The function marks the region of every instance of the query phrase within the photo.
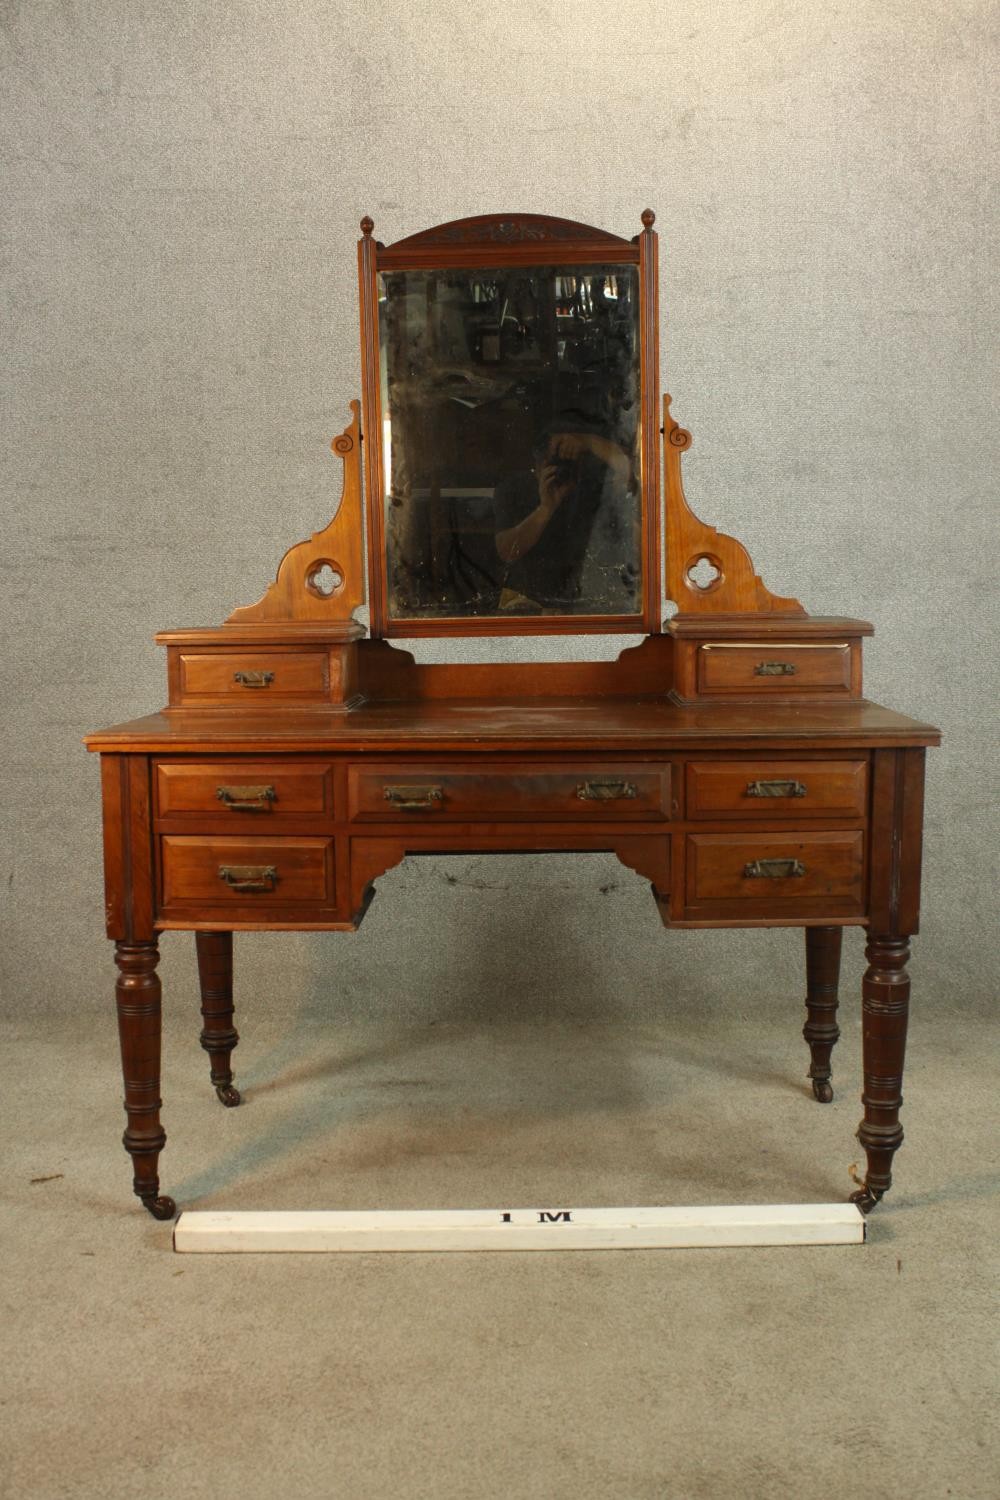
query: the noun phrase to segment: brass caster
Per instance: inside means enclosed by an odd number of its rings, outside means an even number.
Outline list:
[[[241,1095],[238,1089],[231,1084],[216,1084],[215,1089],[218,1098],[225,1107],[233,1107],[238,1106],[241,1102]]]
[[[849,1201],[855,1204],[862,1214],[868,1215],[883,1196],[885,1190],[877,1190],[866,1187],[850,1195]]]
[[[833,1092],[832,1085],[829,1079],[818,1079],[814,1078],[812,1081],[812,1090],[816,1100],[821,1103],[830,1103],[833,1099]]]
[[[141,1200],[143,1205],[155,1219],[162,1221],[173,1219],[177,1212],[176,1202],[168,1196],[143,1196]]]

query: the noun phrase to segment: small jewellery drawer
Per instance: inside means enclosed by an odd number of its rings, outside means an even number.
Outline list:
[[[270,908],[302,905],[329,906],[334,902],[334,839],[313,837],[282,837],[260,838],[164,835],[161,840],[162,903],[165,910],[193,904],[206,908],[261,905]]]
[[[851,691],[852,649],[848,641],[825,644],[783,644],[779,642],[742,643],[703,643],[697,653],[697,687],[700,694],[754,696],[761,694],[776,696],[796,696],[800,694],[847,694]]]
[[[315,818],[333,815],[332,767],[327,763],[247,761],[193,762],[160,761],[155,766],[156,813],[160,819],[218,816],[231,818],[234,823],[260,817],[271,819],[300,814]]]
[[[866,805],[866,761],[862,759],[844,760],[722,760],[687,763],[686,772],[687,816],[691,819],[767,819],[818,816],[863,818]]]
[[[602,765],[587,764],[570,771],[563,762],[556,766],[535,765],[528,769],[483,769],[473,765],[425,768],[418,764],[355,765],[348,772],[349,817],[359,821],[471,819],[636,820],[665,819],[670,817],[670,767],[628,764]]]
[[[763,830],[739,834],[691,834],[687,840],[686,892],[688,905],[745,902],[775,908],[793,908],[812,899],[846,903],[851,911],[860,910],[863,897],[864,837],[860,830],[830,832],[778,833]]]
[[[241,650],[237,651],[181,651],[178,657],[180,703],[189,705],[217,702],[237,702],[262,706],[274,701],[326,700],[329,687],[329,653],[322,651]]]

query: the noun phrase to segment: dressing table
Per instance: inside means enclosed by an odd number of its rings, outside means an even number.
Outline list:
[[[161,1190],[159,932],[195,932],[210,1080],[224,1106],[241,1102],[233,1080],[233,934],[248,930],[355,931],[382,875],[410,853],[609,851],[646,879],[665,927],[789,926],[805,930],[806,1039],[814,1099],[829,1102],[843,927],[866,928],[868,968],[862,985],[865,1182],[853,1198],[866,1213],[889,1189],[899,1123],[909,990],[908,943],[918,924],[924,755],[939,733],[862,698],[863,621],[809,616],[796,600],[768,592],[741,543],[698,521],[682,493],[681,459],[692,440],[659,397],[657,241],[648,209],[634,239],[543,215],[478,216],[439,226],[384,247],[364,218],[359,251],[363,391],[333,449],[343,468],[342,500],[330,524],[287,552],[263,598],[216,627],[165,631],[169,703],[161,712],[90,735],[86,745],[101,754],[107,934],[116,944],[118,1014],[133,1190],[155,1218],[171,1218],[176,1206]],[[392,638],[557,633],[641,633],[613,662],[418,665]],[[364,601],[366,539],[370,631],[353,618]]]

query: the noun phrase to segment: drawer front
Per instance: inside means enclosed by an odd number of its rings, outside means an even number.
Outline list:
[[[165,910],[194,904],[201,908],[264,907],[272,910],[301,905],[332,907],[335,897],[333,839],[314,837],[231,838],[207,836],[164,835],[161,840],[162,899]]]
[[[863,902],[864,838],[862,830],[806,833],[779,833],[763,831],[740,834],[692,834],[687,839],[686,889],[688,905],[746,903],[773,908],[779,915],[783,908],[792,909],[815,900],[846,903],[851,912],[860,911]]]
[[[348,775],[349,816],[355,821],[411,821],[415,823],[453,819],[572,820],[662,820],[670,817],[670,766],[587,764],[568,772],[564,762],[558,767],[535,766],[525,770],[481,769],[477,767],[428,768],[417,764],[351,766]]]
[[[687,815],[691,819],[772,819],[786,817],[829,816],[863,818],[866,810],[867,763],[863,760],[841,760],[710,761],[689,763],[686,768]]]
[[[329,656],[325,651],[242,651],[196,652],[180,651],[179,656],[179,684],[182,703],[211,701],[244,702],[251,706],[265,706],[272,701],[324,700],[329,694]]]
[[[271,820],[289,815],[304,815],[311,818],[332,816],[334,804],[332,767],[325,763],[296,763],[257,761],[198,763],[160,762],[155,765],[156,812],[160,819],[214,816],[231,818],[234,824],[260,818]]]
[[[793,696],[800,694],[850,694],[851,686],[852,648],[847,642],[816,645],[763,643],[722,644],[706,643],[697,648],[697,687],[700,692],[710,694]]]

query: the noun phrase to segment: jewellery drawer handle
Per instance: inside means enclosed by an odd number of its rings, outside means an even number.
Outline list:
[[[442,786],[392,785],[384,787],[384,798],[398,810],[424,812],[433,810],[435,804],[443,802],[444,795]]]
[[[795,676],[796,669],[795,665],[787,662],[773,661],[766,661],[756,664],[753,670],[754,675],[764,677]]]
[[[275,675],[273,671],[245,671],[241,670],[234,673],[234,681],[245,688],[258,689],[267,688],[273,681]]]
[[[782,797],[804,797],[807,791],[806,786],[798,780],[792,779],[783,780],[779,779],[772,780],[756,780],[748,783],[746,789],[746,796],[757,798]]]
[[[277,868],[273,865],[263,866],[237,866],[221,865],[218,869],[218,877],[231,889],[238,892],[269,892],[275,889],[278,878]]]
[[[604,781],[587,781],[577,786],[576,795],[580,800],[607,801],[636,798],[639,793],[635,784],[625,780],[608,780]]]
[[[744,866],[743,875],[746,879],[760,878],[779,879],[803,877],[806,873],[806,868],[798,859],[784,859],[776,858],[751,861]]]
[[[216,792],[216,798],[224,804],[228,809],[239,812],[265,812],[270,810],[271,805],[276,799],[276,791],[273,785],[259,786],[218,786]]]

